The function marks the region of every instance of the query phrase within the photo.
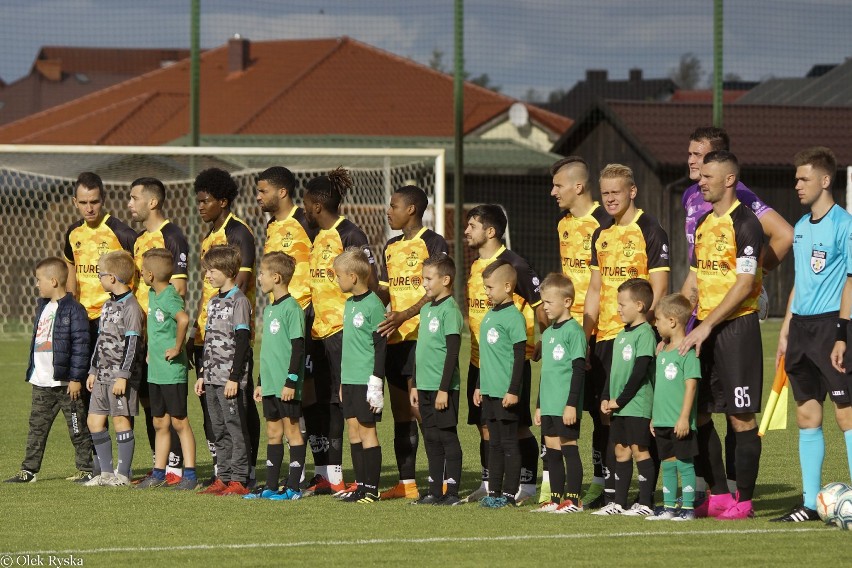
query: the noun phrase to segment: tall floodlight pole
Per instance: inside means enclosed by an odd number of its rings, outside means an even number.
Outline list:
[[[463,143],[464,139],[463,124],[463,111],[464,99],[463,95],[464,77],[463,18],[463,0],[455,0],[454,21],[455,40],[454,53],[454,253],[457,270],[457,276],[454,282],[454,290],[456,299],[461,306],[464,299],[464,285],[465,279],[460,276],[464,273],[464,247],[463,234],[465,226],[463,206],[464,202],[463,191],[463,174],[464,170],[463,155]]]
[[[714,70],[713,93],[713,123],[715,127],[722,128],[723,124],[723,34],[724,27],[723,22],[723,0],[714,0]]]

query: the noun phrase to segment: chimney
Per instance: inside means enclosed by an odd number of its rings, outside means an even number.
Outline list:
[[[629,82],[638,82],[642,80],[642,69],[637,68],[633,68],[629,70]]]
[[[235,34],[233,38],[229,39],[228,44],[228,69],[229,73],[242,72],[248,68],[250,60],[250,40],[243,38],[238,34]]]
[[[602,70],[588,69],[586,73],[586,80],[588,83],[592,83],[596,84],[606,82],[608,77],[608,73],[607,70]]]

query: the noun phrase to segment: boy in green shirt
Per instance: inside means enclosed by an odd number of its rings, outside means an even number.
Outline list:
[[[387,339],[377,331],[379,325],[385,318],[385,308],[378,296],[369,289],[371,265],[366,253],[359,247],[350,247],[335,258],[333,266],[337,281],[343,294],[352,294],[344,302],[340,398],[342,402],[344,416],[348,425],[348,432],[357,487],[354,491],[341,497],[344,502],[374,503],[379,500],[378,488],[381,474],[382,452],[377,435],[376,425],[381,419],[384,402],[384,387],[383,380]]]
[[[580,432],[585,374],[587,344],[582,326],[570,315],[575,295],[574,285],[564,274],[552,273],[545,278],[541,288],[541,296],[545,312],[553,324],[544,331],[542,338],[542,364],[538,404],[533,423],[541,426],[546,448],[545,460],[548,466],[550,485],[550,498],[539,506],[534,512],[574,513],[584,510],[579,495],[583,478],[582,464],[577,444]]]
[[[264,294],[271,294],[272,301],[263,311],[263,331],[260,358],[260,372],[254,394],[254,401],[263,403],[263,411],[267,426],[267,476],[265,489],[246,495],[245,499],[260,498],[275,500],[298,500],[302,495],[299,486],[304,468],[306,448],[300,427],[300,419],[302,415],[301,399],[305,364],[305,324],[304,313],[299,304],[291,295],[288,288],[294,274],[296,265],[294,258],[280,251],[266,253],[262,258],[258,275],[258,284]],[[279,480],[284,454],[283,441],[285,435],[290,449],[289,471],[285,488],[279,492]]]
[[[491,508],[516,506],[515,496],[518,490],[521,465],[520,449],[517,436],[521,409],[518,404],[522,390],[526,339],[526,323],[524,317],[514,304],[512,298],[517,280],[517,272],[511,264],[502,260],[497,260],[488,266],[482,274],[485,291],[492,307],[485,315],[480,326],[480,374],[473,398],[474,404],[482,407],[482,414],[488,426],[490,438],[488,463],[489,475],[489,494],[480,501],[481,506]]]
[[[166,468],[172,440],[171,427],[176,432],[183,452],[185,468],[180,482],[174,485],[174,489],[189,490],[195,489],[198,483],[195,468],[195,439],[187,415],[187,358],[183,348],[190,320],[184,309],[184,300],[170,282],[173,274],[174,258],[171,252],[164,248],[153,248],[143,253],[141,275],[145,284],[149,286],[147,324],[148,348],[148,380],[151,409],[156,436],[155,441],[155,463],[152,472],[135,487],[139,489],[160,487],[166,484]]]
[[[639,278],[632,278],[622,283],[618,288],[617,302],[619,315],[626,327],[614,338],[612,369],[601,396],[601,413],[612,416],[610,435],[611,442],[615,444],[615,473],[616,477],[614,501],[592,514],[596,515],[616,515],[645,516],[653,514],[654,466],[649,451],[651,441],[650,424],[653,399],[654,358],[657,341],[653,329],[646,319],[653,300],[653,291],[649,281]],[[639,476],[639,501],[626,511],[627,496],[633,473],[633,460],[635,460]]]
[[[452,288],[455,271],[455,262],[444,253],[438,253],[423,262],[423,286],[429,301],[420,310],[418,337],[415,353],[415,370],[410,400],[412,407],[418,408],[421,416],[429,471],[430,492],[411,504],[457,505],[461,503],[458,494],[462,469],[462,451],[457,431],[459,403],[459,354],[463,321],[460,310],[452,295]],[[446,495],[442,482],[446,477]]]
[[[666,520],[685,521],[694,519],[695,471],[693,461],[698,452],[696,416],[697,408],[696,390],[701,374],[700,362],[693,348],[684,355],[680,355],[678,349],[686,333],[685,329],[692,312],[692,306],[687,298],[680,294],[672,294],[661,298],[655,313],[655,325],[665,345],[657,356],[656,377],[653,400],[652,431],[655,437],[662,468],[664,508],[659,514],[646,517],[647,520]],[[679,513],[675,510],[679,472],[681,477],[683,502]]]

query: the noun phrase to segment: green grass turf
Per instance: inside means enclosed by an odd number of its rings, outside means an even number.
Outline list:
[[[599,564],[610,555],[617,566],[660,564],[655,555],[699,566],[738,563],[767,564],[789,558],[806,558],[809,563],[841,558],[848,550],[849,534],[811,522],[806,527],[770,524],[768,519],[788,510],[800,500],[800,482],[793,405],[791,400],[787,431],[770,431],[764,439],[756,506],[758,519],[727,524],[710,519],[686,523],[649,523],[640,518],[601,518],[588,515],[530,515],[531,507],[494,511],[471,505],[453,508],[411,507],[401,500],[370,505],[342,504],[328,497],[315,497],[296,502],[263,502],[171,492],[166,490],[134,491],[121,488],[84,488],[63,480],[74,471],[72,449],[61,417],[55,422],[37,484],[0,484],[0,568],[7,565],[3,553],[62,551],[58,556],[67,560],[71,550],[87,566],[144,565],[281,565],[285,563],[337,565],[484,565],[516,565],[521,562],[566,561],[580,565]],[[25,444],[31,387],[22,380],[26,365],[27,340],[0,341],[0,363],[5,372],[0,407],[0,473],[5,479],[19,469]],[[844,444],[828,404],[826,412],[826,446],[825,481],[849,481]],[[479,485],[478,439],[475,428],[460,426],[464,455],[463,495]],[[379,428],[384,447],[383,487],[390,486],[396,479],[390,411]],[[764,323],[765,400],[771,386],[778,322]],[[134,470],[141,474],[150,467],[145,434],[139,419]],[[587,483],[591,475],[590,422],[585,419],[581,447]],[[199,436],[199,474],[207,477],[211,469],[209,456]],[[425,488],[425,456],[421,447],[418,459],[418,484]],[[201,433],[199,406],[190,400],[191,417],[196,433]],[[259,463],[264,463],[265,445],[262,441]],[[467,369],[466,348],[461,369]]]

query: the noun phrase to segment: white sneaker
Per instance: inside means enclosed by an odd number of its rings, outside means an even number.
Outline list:
[[[545,513],[554,512],[559,506],[559,504],[551,501],[542,503],[539,507],[537,507],[530,512],[537,513]]]
[[[475,503],[484,497],[488,495],[487,485],[483,483],[475,490],[468,496],[462,501],[465,503]]]
[[[518,505],[522,504],[528,499],[536,497],[536,484],[520,484],[519,489],[515,496],[515,500]]]
[[[111,478],[115,475],[110,472],[105,472],[93,477],[91,480],[84,483],[83,485],[88,487],[99,486],[106,486],[110,485]]]
[[[645,517],[645,520],[651,521],[664,520],[673,520],[677,516],[674,509],[665,509],[656,515],[649,515]]]
[[[642,505],[638,503],[634,503],[632,507],[628,510],[623,513],[626,516],[641,516],[646,517],[654,514],[654,510],[648,506]]]
[[[130,478],[116,472],[105,484],[113,487],[126,486],[130,486]]]
[[[600,509],[591,513],[593,515],[603,516],[614,515],[621,515],[625,514],[625,510],[619,505],[617,503],[611,502]]]

